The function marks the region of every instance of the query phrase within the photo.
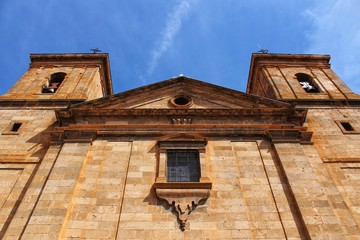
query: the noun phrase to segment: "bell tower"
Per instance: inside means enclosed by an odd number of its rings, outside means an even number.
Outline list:
[[[330,55],[313,55],[291,54],[253,54],[252,56],[249,76],[247,88],[247,92],[253,94],[283,101],[308,102],[316,101],[329,102],[334,101],[360,99],[359,95],[353,93],[339,77],[335,73],[331,68],[329,63]]]
[[[1,102],[6,101],[26,101],[28,105],[37,101],[37,105],[44,103],[48,104],[49,101],[56,104],[62,105],[62,102],[73,103],[95,99],[112,94],[112,86],[108,54],[30,54],[31,63],[29,68],[25,73],[11,89],[7,93],[0,97]]]
[[[253,54],[252,56],[248,83],[247,88],[247,92],[253,94],[291,103],[296,108],[303,108],[307,110],[306,119],[303,126],[313,133],[312,140],[319,156],[324,163],[331,162],[352,163],[359,162],[360,151],[358,144],[360,137],[360,123],[359,119],[360,111],[360,95],[353,93],[347,86],[335,73],[331,68],[329,63],[330,55],[310,55],[288,54]]]

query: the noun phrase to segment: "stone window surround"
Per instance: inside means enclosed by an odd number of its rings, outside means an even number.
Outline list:
[[[171,185],[200,185],[203,183],[208,183],[210,182],[206,172],[206,167],[205,148],[207,144],[205,140],[189,140],[191,141],[183,140],[170,140],[166,141],[158,141],[158,155],[159,165],[158,174],[156,179],[156,183],[160,184],[161,183],[165,183],[170,186]],[[167,182],[167,175],[166,171],[167,167],[167,150],[199,150],[200,170],[200,178],[199,182]]]
[[[175,108],[181,108],[183,109],[188,108],[192,106],[194,102],[194,99],[192,97],[185,95],[177,95],[171,98],[170,98],[168,103],[170,107]]]
[[[158,171],[154,186],[157,198],[165,201],[170,206],[172,211],[176,214],[181,230],[184,231],[185,229],[186,222],[190,213],[194,211],[197,205],[199,205],[201,201],[206,201],[209,197],[212,184],[207,176],[206,167],[205,149],[207,142],[203,139],[190,139],[188,140],[172,140],[158,141]],[[166,174],[167,150],[199,150],[200,170],[200,177],[199,182],[167,182]]]
[[[20,121],[12,120],[5,129],[2,133],[2,135],[17,135],[21,134],[24,130],[25,129],[26,121]],[[14,125],[14,124],[21,124],[21,126],[16,130],[18,131],[14,131],[12,130]]]
[[[335,120],[335,122],[338,126],[344,135],[345,134],[360,134],[359,128],[358,130],[355,126],[355,124],[356,126],[355,121],[346,119],[347,120]],[[351,127],[355,130],[348,131],[350,130],[346,130],[342,124],[343,123],[347,123],[351,125]]]

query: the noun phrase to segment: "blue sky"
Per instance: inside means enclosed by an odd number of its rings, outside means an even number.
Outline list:
[[[186,76],[245,92],[251,54],[265,47],[271,53],[331,54],[332,68],[355,93],[360,93],[360,9],[360,0],[162,0],[0,0],[0,6],[0,94],[6,93],[28,68],[30,53],[90,53],[90,49],[96,47],[109,54],[114,91],[116,93],[171,78],[182,73]]]

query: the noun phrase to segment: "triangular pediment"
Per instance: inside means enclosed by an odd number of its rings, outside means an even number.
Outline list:
[[[245,93],[207,83],[186,77],[176,77],[168,80],[94,100],[72,105],[65,109],[56,110],[56,116],[59,122],[58,139],[63,139],[81,136],[92,139],[92,135],[109,136],[149,136],[156,137],[163,145],[170,141],[174,143],[195,142],[203,146],[207,142],[203,140],[210,136],[233,136],[250,135],[263,136],[269,128],[274,129],[294,128],[294,126],[302,127],[306,116],[306,110],[296,108],[290,104]]]
[[[186,77],[178,77],[131,90],[99,99],[78,104],[72,106],[69,108],[92,109],[156,109],[179,108],[206,109],[224,109],[255,108],[275,108],[288,107],[290,104],[274,100],[264,98],[230,89]],[[181,102],[178,104],[177,99],[184,100],[189,102]]]

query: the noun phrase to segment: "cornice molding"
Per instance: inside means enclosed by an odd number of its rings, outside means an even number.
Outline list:
[[[274,143],[291,143],[312,144],[311,140],[312,132],[308,131],[306,127],[295,127],[291,125],[275,125],[267,124],[258,125],[244,124],[222,125],[170,125],[172,124],[162,125],[105,125],[101,124],[95,125],[74,125],[66,127],[56,127],[51,133],[52,142],[91,142],[99,136],[104,137],[151,137],[160,138],[164,136],[178,134],[201,134],[204,138],[211,137],[267,137]]]
[[[38,99],[34,100],[28,99],[11,99],[11,97],[7,94],[6,94],[0,97],[0,107],[18,108],[21,107],[49,107],[51,108],[64,110],[67,106],[74,104],[80,103],[85,101],[85,99]]]
[[[57,110],[56,112],[57,118],[60,122],[61,125],[68,125],[80,122],[75,119],[79,118],[83,119],[86,118],[88,123],[94,122],[94,123],[98,122],[99,118],[103,119],[112,117],[121,118],[121,120],[133,120],[133,118],[147,118],[145,119],[155,118],[165,120],[173,125],[194,125],[194,119],[205,121],[218,118],[219,119],[224,118],[228,119],[232,118],[245,120],[253,119],[257,123],[266,123],[273,122],[278,123],[280,121],[297,125],[302,125],[305,120],[307,110],[303,109],[297,109],[290,107],[292,108],[253,108],[231,109],[88,109],[84,110],[80,109],[75,109]]]
[[[270,139],[272,143],[293,143],[308,144],[312,145],[313,144],[311,141],[312,136],[312,132],[304,130],[288,129],[272,129],[267,132],[269,134],[267,134]]]

